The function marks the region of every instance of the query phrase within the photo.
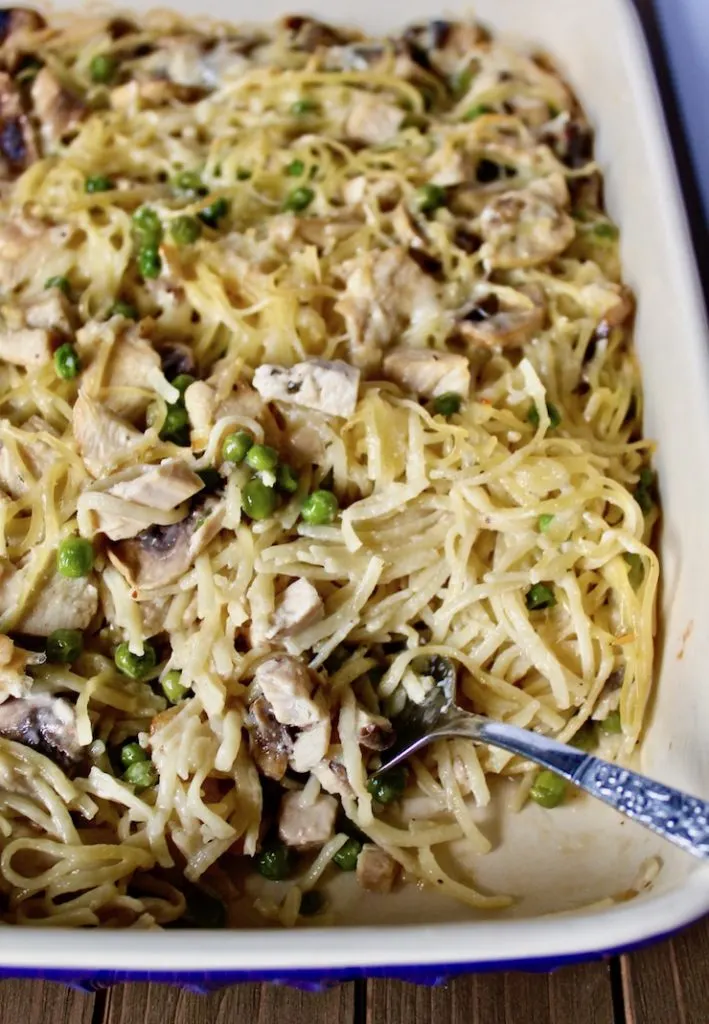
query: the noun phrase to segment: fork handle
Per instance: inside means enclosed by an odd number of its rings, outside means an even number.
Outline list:
[[[623,767],[535,733],[506,724],[477,718],[474,738],[533,760],[562,776],[577,786],[695,856],[709,859],[709,803]]]
[[[385,768],[404,759],[434,739],[446,737],[465,737],[501,748],[535,762],[557,773],[575,785],[688,852],[698,857],[709,858],[709,803],[616,764],[601,759],[537,733],[456,709],[445,715],[434,729],[391,759]]]

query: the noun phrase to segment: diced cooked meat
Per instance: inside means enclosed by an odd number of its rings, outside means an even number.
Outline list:
[[[91,508],[91,514],[96,532],[101,532],[114,541],[135,537],[144,531],[151,521],[143,514],[138,514],[132,505],[144,506],[148,510],[171,511],[204,488],[203,481],[181,459],[171,459],[156,465],[144,465],[122,474],[124,478],[107,488],[104,493],[120,499],[120,504],[113,503],[111,510]],[[88,502],[92,501],[95,492],[87,491]],[[83,494],[79,500],[79,508],[82,503]]]
[[[357,859],[356,872],[356,877],[360,886],[367,891],[379,893],[389,893],[393,887],[399,872],[399,865],[388,853],[374,844],[365,843]]]
[[[35,278],[43,276],[43,271],[57,250],[64,248],[77,230],[72,225],[66,224],[51,226],[31,216],[18,216],[0,225],[0,288],[8,292],[23,282]]]
[[[322,618],[324,611],[323,603],[315,587],[307,579],[299,579],[288,586],[279,597],[269,628],[266,633],[266,638],[270,640],[280,639],[291,636]]]
[[[46,144],[51,146],[63,137],[77,129],[87,113],[87,108],[82,100],[63,85],[48,67],[43,67],[37,75],[32,85],[31,94],[36,114],[41,124],[42,135]]]
[[[456,328],[456,332],[475,347],[490,348],[518,347],[530,341],[541,328],[544,320],[544,295],[529,295],[510,288],[500,288],[495,291],[481,290],[479,295],[474,298],[472,306],[463,313]]]
[[[161,107],[175,100],[183,103],[193,101],[204,95],[203,89],[197,87],[184,85],[167,79],[150,79],[146,81],[131,80],[112,89],[110,100],[112,108],[119,110],[129,110],[134,107],[149,109]]]
[[[118,316],[104,323],[90,323],[77,333],[77,347],[85,367],[82,376],[82,392],[100,399],[102,406],[119,418],[131,421],[142,416],[153,397],[151,385],[162,374],[160,356],[145,338],[141,337],[138,328]]]
[[[72,329],[71,307],[67,298],[60,290],[53,288],[38,300],[25,308],[24,315],[27,326],[33,328],[42,328],[67,334],[71,333]]]
[[[279,822],[279,836],[286,845],[304,849],[320,847],[333,838],[338,803],[331,795],[321,794],[311,803],[304,801],[302,791],[292,791],[285,794],[281,803]]]
[[[357,96],[348,114],[345,124],[345,133],[347,137],[372,145],[384,143],[397,133],[407,113],[400,107],[375,94],[363,92]]]
[[[258,367],[253,378],[253,385],[265,401],[277,400],[312,408],[330,415],[349,416],[354,412],[357,400],[360,376],[359,370],[341,361],[308,360],[287,368],[266,364]]]
[[[295,772],[304,773],[311,771],[324,759],[330,745],[331,725],[329,716],[323,705],[321,720],[314,725],[303,729],[299,731],[294,741],[289,760],[290,766]]]
[[[108,550],[108,557],[133,587],[141,591],[151,591],[170,584],[184,575],[195,560],[222,528],[224,516],[224,503],[215,499],[207,499],[202,506],[194,509],[186,518],[175,524],[164,526],[153,526],[132,538],[120,541]]]
[[[568,191],[562,176],[555,174],[534,182],[526,188],[503,193],[487,204],[480,217],[480,232],[485,242],[481,250],[486,266],[497,269],[507,269],[532,266],[547,262],[568,247],[575,235],[575,223],[563,208],[568,202]]]
[[[9,699],[0,705],[0,734],[7,739],[29,746],[65,767],[79,760],[81,755],[81,748],[78,741],[74,709],[67,701],[48,695],[37,694],[20,699]]]
[[[221,380],[222,370],[216,363],[213,371],[207,381],[198,381],[189,386],[185,393],[185,404],[192,428],[193,441],[206,442],[209,431],[219,419],[226,417],[245,417],[259,422],[264,430],[266,442],[276,446],[280,446],[280,430],[264,401],[257,391],[241,380],[224,388]]]
[[[25,610],[14,627],[19,632],[37,636],[47,636],[57,629],[66,628],[83,630],[87,628],[96,612],[98,605],[98,595],[96,587],[85,578],[71,579],[53,572],[37,586]],[[25,578],[25,570],[10,568],[5,570],[0,580],[0,615],[16,609]]]
[[[37,156],[37,149],[30,121],[24,110],[20,93],[15,84],[8,74],[0,71],[0,157],[0,165],[4,161],[6,169],[10,174],[17,174],[27,167]]]
[[[268,701],[263,697],[259,697],[250,704],[246,724],[249,736],[251,754],[262,774],[278,781],[285,775],[292,746],[292,741],[286,727],[278,722]]]
[[[287,655],[279,655],[270,658],[258,665],[254,675],[254,683],[270,703],[277,720],[282,724],[302,728],[316,724],[322,717],[322,710],[312,698],[314,683],[306,665],[297,659]]]
[[[73,409],[73,430],[75,439],[84,462],[90,474],[95,477],[106,476],[117,462],[129,460],[131,452],[142,440],[142,435],[135,428],[119,419],[90,397],[81,389]]]
[[[359,744],[364,747],[371,750],[384,750],[389,748],[395,740],[395,735],[391,722],[383,716],[372,713],[358,706],[355,717],[355,727]]]
[[[401,190],[399,182],[394,176],[372,178],[365,175],[359,175],[346,181],[343,186],[343,198],[347,206],[353,207],[375,204],[385,210],[393,209],[401,199]]]
[[[15,434],[14,445],[0,445],[0,485],[12,498],[17,498],[26,492],[32,479],[38,481],[55,460],[55,450],[41,438],[33,435],[54,433],[40,417],[32,416],[23,424],[22,431],[28,437],[18,440]],[[0,427],[8,422],[0,421]]]
[[[395,382],[404,390],[430,398],[449,392],[455,392],[464,396],[468,394],[470,386],[470,367],[467,357],[452,353],[421,349],[395,348],[384,357],[383,371],[386,378]]]
[[[401,247],[394,247],[383,252],[364,253],[343,265],[342,272],[347,281],[345,294],[334,307],[345,319],[350,342],[352,359],[357,365],[376,365],[380,356],[379,349],[387,346],[408,328],[410,334],[426,336],[432,322],[440,312],[435,283]]]
[[[0,358],[6,362],[29,369],[35,369],[51,361],[52,357],[52,333],[45,329],[22,328],[15,330],[0,327]]]

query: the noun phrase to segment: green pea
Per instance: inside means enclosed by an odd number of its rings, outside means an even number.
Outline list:
[[[44,288],[46,290],[56,288],[60,290],[65,296],[69,297],[70,293],[70,284],[68,280],[65,276],[57,275],[49,278],[45,281]]]
[[[303,161],[298,159],[296,159],[287,165],[285,172],[288,176],[299,177],[305,173],[305,165]]]
[[[623,557],[629,567],[628,572],[628,579],[633,590],[637,590],[642,583],[645,575],[645,568],[642,558],[639,554],[631,552],[624,552]]]
[[[220,197],[212,202],[211,204],[201,210],[198,215],[200,220],[209,227],[216,229],[220,220],[227,215],[230,209],[230,203],[226,198]]]
[[[566,790],[566,781],[560,776],[550,770],[542,770],[537,775],[530,791],[530,797],[542,807],[550,809],[559,805],[564,798]]]
[[[81,369],[81,364],[79,356],[74,346],[69,343],[64,343],[55,351],[54,358],[55,371],[58,377],[65,380],[74,379],[79,373]]]
[[[446,204],[446,190],[438,185],[431,184],[427,184],[418,189],[416,196],[416,204],[419,210],[423,213],[432,213]]]
[[[189,690],[189,687],[184,686],[181,682],[181,672],[178,670],[169,670],[161,680],[161,686],[166,697],[172,704],[176,704],[180,702]]]
[[[342,871],[351,871],[355,870],[358,856],[362,848],[362,843],[357,839],[353,838],[349,838],[337,852],[333,857],[333,861]]]
[[[167,405],[165,418],[159,431],[160,440],[171,442],[184,447],[189,446],[189,416],[184,406],[180,402]]]
[[[530,587],[525,596],[527,609],[531,611],[545,609],[554,607],[557,603],[554,591],[551,587],[543,583],[538,583]]]
[[[277,484],[278,488],[286,493],[291,494],[295,493],[298,488],[299,479],[297,474],[291,466],[287,464],[279,464],[277,471]]]
[[[135,211],[132,218],[133,229],[143,248],[157,248],[162,240],[163,236],[163,229],[159,214],[153,209],[147,206],[142,206]]]
[[[191,384],[195,383],[196,378],[190,374],[178,374],[170,383],[183,395]]]
[[[245,513],[253,520],[263,520],[271,516],[277,506],[277,497],[276,492],[265,484],[258,478],[254,478],[245,485],[242,492],[242,507]]]
[[[558,409],[553,403],[547,402],[546,406],[550,424],[550,429],[555,429],[561,424],[561,415]],[[539,412],[536,405],[532,404],[527,415],[527,420],[536,430],[539,426],[540,421]]]
[[[75,661],[81,654],[83,650],[83,636],[80,630],[73,629],[57,629],[47,637],[46,648],[46,654],[49,661],[53,663],[67,664]]]
[[[98,54],[92,58],[89,68],[89,72],[92,82],[99,84],[106,84],[111,82],[115,76],[118,68],[118,63],[115,57],[107,54]]]
[[[479,104],[473,106],[466,111],[463,116],[463,121],[469,122],[475,120],[481,116],[492,112],[492,108],[483,104]]]
[[[161,271],[162,263],[160,255],[156,247],[148,246],[140,250],[138,254],[138,268],[139,272],[144,279],[154,279],[158,277]]]
[[[243,431],[228,434],[225,438],[222,445],[222,457],[225,461],[237,464],[241,464],[254,443],[253,438],[248,432]]]
[[[333,522],[337,516],[339,504],[335,494],[328,490],[316,490],[305,499],[301,511],[301,515],[304,521],[312,525],[325,525]]]
[[[85,181],[85,191],[90,194],[98,193],[113,190],[114,184],[110,178],[102,175],[88,176]]]
[[[600,222],[593,226],[593,234],[600,239],[614,240],[618,238],[619,233],[618,229],[614,224],[606,222]]]
[[[170,234],[177,245],[187,245],[192,244],[198,240],[201,235],[202,228],[199,220],[193,216],[182,215],[174,219],[170,225]]]
[[[302,894],[299,912],[301,916],[314,916],[320,913],[324,910],[326,904],[326,900],[323,894],[316,890],[309,890]]]
[[[634,491],[634,496],[644,515],[648,515],[652,510],[656,497],[656,475],[650,468],[646,467],[640,470],[639,479]]]
[[[155,785],[158,779],[157,771],[152,762],[147,760],[132,764],[127,768],[124,774],[124,780],[135,787],[136,791],[140,792]]]
[[[252,172],[246,168],[237,168],[236,177],[238,181],[245,181],[249,180],[252,176]]]
[[[543,514],[539,516],[538,522],[538,526],[539,530],[543,533],[547,532],[555,518],[553,514]]]
[[[148,756],[145,750],[136,742],[129,742],[122,746],[120,754],[121,763],[124,768],[129,768],[131,765],[144,762],[148,760]]]
[[[57,552],[57,570],[60,575],[69,578],[79,578],[87,576],[92,570],[94,559],[94,550],[90,541],[80,537],[68,537],[59,544]]]
[[[140,680],[147,678],[153,671],[157,664],[157,654],[152,645],[145,643],[142,655],[137,655],[130,651],[128,643],[118,644],[114,654],[114,661],[116,666],[121,673],[133,679]]]
[[[600,722],[600,728],[603,733],[607,735],[613,735],[622,733],[622,724],[620,710],[616,710],[609,713],[609,714],[605,719]]]
[[[442,415],[447,418],[459,412],[462,404],[462,395],[452,392],[446,392],[434,398],[433,407],[434,414]]]
[[[472,71],[467,68],[452,75],[449,83],[451,91],[456,99],[462,98],[468,91],[472,83],[473,78]]]
[[[256,472],[271,472],[275,470],[278,464],[278,452],[273,448],[267,445],[260,444],[256,444],[249,448],[245,458],[246,464]]]
[[[255,857],[255,867],[263,877],[273,881],[281,881],[289,877],[294,867],[291,849],[279,843],[268,846]]]
[[[302,98],[292,103],[290,110],[293,115],[298,116],[302,116],[315,113],[318,109],[318,104],[314,101],[306,98]]]
[[[288,193],[283,205],[284,210],[294,212],[302,212],[310,205],[315,197],[315,193],[311,188],[303,186],[292,190]]]
[[[406,769],[402,766],[397,766],[371,779],[367,782],[367,790],[379,804],[387,804],[399,799],[403,794],[406,787],[407,777]]]
[[[117,316],[121,316],[127,319],[138,320],[139,318],[139,313],[135,306],[121,299],[115,301],[108,311],[108,317]]]
[[[199,173],[195,171],[184,170],[178,173],[174,180],[174,184],[177,190],[184,193],[200,196],[208,194],[208,190],[205,186]]]

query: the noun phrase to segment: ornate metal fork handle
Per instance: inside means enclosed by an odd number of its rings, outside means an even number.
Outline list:
[[[404,759],[434,739],[449,736],[465,737],[498,747],[532,760],[562,776],[577,786],[695,856],[709,859],[709,803],[630,770],[533,732],[488,719],[455,708],[441,716],[435,728],[401,751],[388,763],[387,767]]]

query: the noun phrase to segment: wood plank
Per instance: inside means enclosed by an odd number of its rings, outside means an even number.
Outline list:
[[[428,988],[392,981],[377,981],[368,983],[367,1024],[408,1024],[413,1020],[451,1024],[579,1024],[614,1024],[610,971],[607,965],[600,963],[562,969],[551,974],[498,973],[462,976],[443,986]]]
[[[67,1021],[73,1024],[91,1024],[95,1000],[95,995],[70,989],[60,983],[29,980],[5,980],[0,983],[0,1020],[1,1024],[60,1024]]]
[[[622,977],[628,1024],[705,1024],[709,1018],[709,917],[672,939],[622,958]]]
[[[316,994],[283,987],[251,984],[242,984],[207,995],[186,992],[174,986],[147,984],[120,985],[110,990],[102,1024],[228,1024],[272,1024],[280,1021],[295,1024],[354,1024],[354,983]]]

